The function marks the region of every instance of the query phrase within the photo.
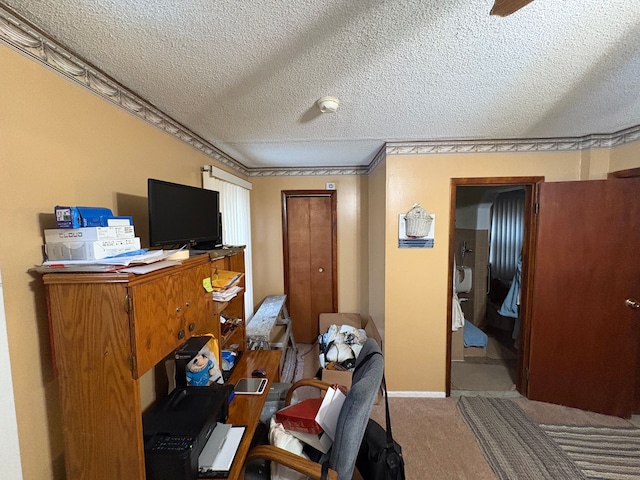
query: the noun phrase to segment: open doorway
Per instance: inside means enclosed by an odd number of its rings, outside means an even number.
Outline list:
[[[535,185],[541,178],[452,179],[452,190],[450,241],[451,299],[450,303],[447,390],[448,395],[468,394],[474,392],[498,396],[518,395],[526,390],[526,374],[528,337],[526,327],[526,295],[521,293],[527,286],[532,244],[531,237],[534,227]]]

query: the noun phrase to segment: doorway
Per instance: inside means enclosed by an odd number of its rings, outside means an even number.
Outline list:
[[[296,341],[302,343],[314,343],[318,336],[318,318],[320,313],[336,312],[338,303],[337,294],[337,207],[335,191],[319,190],[321,191],[282,191],[282,202],[284,280],[287,308],[292,320],[293,335]]]
[[[508,396],[526,392],[528,343],[526,293],[530,265],[535,225],[536,185],[543,177],[511,177],[503,178],[452,179],[450,242],[450,291],[447,361],[447,395],[458,395],[468,391],[485,392],[493,395]],[[495,218],[501,211],[499,205],[512,203],[520,209],[520,215],[512,215],[513,205],[503,212],[511,223],[505,236],[498,228],[504,219],[496,223]],[[510,296],[512,312],[501,308],[512,285],[519,290]],[[452,326],[460,323],[456,315],[464,315],[464,326],[454,331]],[[496,239],[506,237],[505,243],[497,243]]]

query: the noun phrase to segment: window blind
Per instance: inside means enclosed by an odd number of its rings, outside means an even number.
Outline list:
[[[509,284],[516,270],[516,265],[522,249],[524,230],[524,208],[525,194],[524,190],[500,193],[492,206],[491,223],[490,253],[489,258],[492,270],[492,277],[501,279]]]
[[[250,192],[251,184],[217,168],[208,166],[204,170],[202,174],[204,188],[220,192],[220,209],[222,217],[223,245],[245,245],[245,291],[244,295],[245,313],[247,321],[253,316],[252,254],[251,241]],[[225,176],[225,180],[218,177]]]

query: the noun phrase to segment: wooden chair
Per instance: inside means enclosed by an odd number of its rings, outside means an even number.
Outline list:
[[[360,446],[376,396],[380,388],[384,369],[384,360],[377,342],[369,337],[365,343],[358,357],[352,379],[352,385],[347,395],[339,415],[335,439],[329,451],[317,463],[274,446],[268,445],[255,446],[248,454],[245,463],[253,460],[264,459],[282,464],[311,478],[319,480],[323,478],[323,466],[327,471],[327,480],[351,480]],[[289,406],[293,394],[296,389],[303,386],[311,386],[324,390],[328,389],[331,385],[316,379],[303,379],[293,385],[286,396],[285,404]]]

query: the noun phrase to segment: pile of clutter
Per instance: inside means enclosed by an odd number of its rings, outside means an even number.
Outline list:
[[[49,261],[78,260],[98,260],[114,256],[141,252],[140,238],[135,236],[132,217],[126,216],[115,216],[110,209],[99,207],[78,207],[56,206],[54,212],[58,229],[45,229],[45,253]]]
[[[316,462],[320,460],[329,450],[335,438],[339,413],[346,398],[347,389],[342,386],[335,385],[330,387],[322,398],[309,398],[279,410],[272,416],[269,431],[269,440],[270,444]],[[271,478],[294,480],[305,478],[288,468],[273,461],[271,467]]]
[[[319,335],[319,360],[321,368],[332,370],[353,371],[356,359],[363,345],[367,339],[367,335],[364,329],[346,325],[339,326],[332,324],[326,333]]]

